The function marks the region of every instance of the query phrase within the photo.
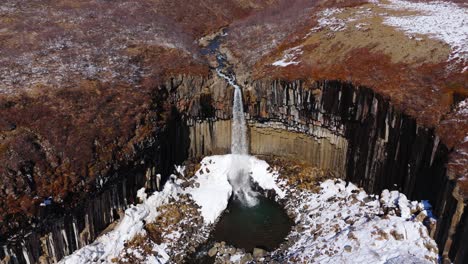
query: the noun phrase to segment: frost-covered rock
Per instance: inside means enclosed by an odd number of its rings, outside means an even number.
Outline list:
[[[296,226],[288,236],[287,240],[295,242],[286,249],[286,255],[283,259],[295,259],[301,262],[318,263],[393,263],[402,256],[411,256],[406,263],[436,263],[438,258],[436,243],[429,236],[427,228],[418,220],[412,220],[415,215],[411,213],[411,204],[404,195],[396,191],[383,190],[380,200],[376,195],[369,195],[363,190],[352,184],[339,180],[328,180],[321,183],[319,193],[288,188],[289,194],[286,207],[295,217]],[[388,211],[389,208],[399,210],[399,214],[391,213],[380,216],[382,212]],[[285,254],[280,249],[272,254]]]

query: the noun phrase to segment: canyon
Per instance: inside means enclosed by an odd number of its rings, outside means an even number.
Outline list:
[[[247,124],[249,153],[258,156],[273,156],[300,161],[324,171],[328,176],[352,182],[369,193],[380,194],[384,189],[397,190],[412,200],[429,200],[438,223],[429,233],[437,243],[439,254],[445,262],[464,263],[468,260],[468,164],[468,102],[466,60],[449,61],[451,50],[438,39],[426,38],[422,41],[409,38],[398,30],[369,18],[370,29],[363,32],[356,26],[334,32],[326,22],[318,31],[309,32],[324,19],[314,15],[330,8],[342,8],[341,18],[347,26],[345,18],[354,12],[383,12],[386,7],[365,1],[292,1],[227,1],[220,3],[153,1],[110,3],[91,0],[78,4],[63,0],[58,4],[34,1],[22,7],[18,2],[9,0],[1,7],[2,23],[7,30],[1,32],[2,52],[0,102],[0,199],[0,260],[9,263],[55,263],[109,231],[115,221],[122,218],[125,210],[138,201],[137,192],[144,186],[147,192],[161,191],[176,165],[213,155],[231,153],[232,104],[236,93],[242,97]],[[236,90],[215,72],[220,63],[215,56],[203,52],[207,45],[226,30],[219,46],[243,90]],[[378,34],[386,30],[415,49],[407,51],[416,57],[395,58],[396,43],[389,43],[389,49],[381,49]],[[47,11],[55,18],[64,18],[58,23],[32,15],[27,19],[35,25],[19,21],[20,14],[36,14]],[[359,44],[342,39],[348,34],[347,30],[366,35]],[[455,1],[446,4],[457,6],[466,12],[466,6]],[[283,67],[273,65],[278,61],[288,65]],[[203,10],[198,16],[189,10]]]

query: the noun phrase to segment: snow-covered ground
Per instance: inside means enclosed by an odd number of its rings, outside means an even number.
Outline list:
[[[429,204],[422,202],[409,202],[405,195],[398,192],[385,190],[381,195],[370,195],[354,185],[340,180],[328,180],[320,184],[320,192],[316,193],[305,190],[299,190],[293,187],[265,162],[254,157],[250,157],[250,173],[253,181],[265,190],[275,190],[278,200],[286,204],[286,208],[295,218],[296,226],[288,237],[284,246],[271,253],[269,257],[283,261],[293,260],[302,263],[436,263],[438,258],[437,247],[435,243],[429,236],[423,221],[432,221]],[[201,207],[202,214],[207,222],[213,223],[225,209],[232,190],[229,186],[228,175],[231,159],[230,155],[206,157],[201,163],[201,168],[197,171],[195,180],[198,187],[189,190],[197,204]],[[244,258],[238,252],[229,259],[236,264]],[[228,257],[219,254],[220,259]],[[219,190],[213,191],[220,186]]]
[[[401,193],[385,190],[380,196],[368,194],[354,185],[340,180],[328,180],[320,183],[320,191],[316,192],[296,188],[294,183],[289,182],[266,162],[253,157],[246,156],[246,165],[252,181],[265,190],[274,190],[277,199],[295,220],[295,225],[283,244],[276,251],[267,253],[264,257],[255,259],[249,254],[235,249],[231,256],[228,249],[223,256],[218,253],[217,258],[239,263],[248,259],[261,262],[268,258],[279,262],[320,263],[436,263],[438,258],[436,244],[429,236],[423,221],[431,223],[429,206],[425,203],[411,202]],[[229,171],[232,165],[232,155],[204,157],[199,169],[191,179],[176,179],[174,175],[161,192],[157,192],[147,198],[143,190],[139,191],[138,195],[143,202],[126,210],[125,215],[112,231],[100,237],[94,242],[62,260],[61,263],[111,263],[117,260],[121,263],[128,263],[136,259],[142,263],[170,263],[180,261],[208,238],[208,232],[227,206],[232,190],[229,180]],[[168,227],[158,243],[151,239],[144,224],[157,223],[167,216],[167,208],[172,206],[177,209],[193,202],[199,206],[198,213],[195,205],[191,207],[193,211],[179,211],[179,222],[162,222]],[[128,244],[138,236],[144,238],[136,247]],[[183,167],[177,167],[178,174],[183,176]],[[200,230],[205,230],[202,235],[193,235]]]
[[[390,0],[388,4],[382,4],[383,7],[394,10],[403,11],[413,11],[414,13],[407,15],[389,15],[384,18],[384,23],[403,30],[409,34],[421,34],[441,40],[450,45],[452,49],[452,53],[449,60],[460,60],[465,66],[468,62],[468,9],[461,7],[457,4],[440,1],[431,1],[426,3],[420,2],[412,2],[400,0]]]
[[[328,180],[321,183],[319,192],[315,193],[304,190],[294,190],[289,187],[290,195],[286,203],[286,209],[294,211],[296,226],[288,237],[289,246],[286,250],[285,259],[294,259],[301,263],[396,263],[397,259],[401,263],[437,263],[438,256],[436,243],[429,237],[427,229],[421,221],[431,215],[427,203],[409,202],[404,195],[395,191],[384,190],[381,196],[368,194],[354,185],[340,180]]]
[[[274,66],[285,67],[291,65],[296,65],[300,63],[299,61],[296,61],[301,54],[303,53],[302,48],[302,46],[298,46],[298,47],[291,48],[283,52],[283,57],[279,60],[276,61],[271,64]]]

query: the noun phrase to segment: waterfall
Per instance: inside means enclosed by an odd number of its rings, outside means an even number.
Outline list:
[[[250,167],[248,155],[247,134],[246,122],[243,109],[243,105],[241,89],[238,85],[233,85],[235,89],[234,91],[233,110],[233,116],[231,126],[231,145],[232,163],[229,177],[234,190],[235,197],[241,200],[245,204],[249,206],[253,206],[257,204],[256,193],[252,190],[250,180]]]
[[[239,199],[244,205],[251,206],[257,205],[258,201],[256,197],[257,193],[252,190],[250,179],[251,166],[248,152],[247,127],[244,113],[241,87],[236,83],[236,79],[233,71],[227,60],[227,56],[220,52],[221,39],[228,34],[224,31],[223,34],[213,39],[205,52],[215,55],[218,64],[216,68],[216,73],[234,88],[231,129],[231,167],[227,168],[228,178],[233,190],[234,198]]]
[[[231,153],[241,155],[248,155],[247,131],[246,124],[243,107],[243,103],[242,94],[240,86],[236,83],[234,75],[228,74],[230,75],[225,74],[219,69],[217,69],[217,74],[228,82],[232,86],[234,87],[234,94],[232,114],[231,137]]]
[[[236,83],[235,78],[232,74],[224,74],[219,68],[217,70],[218,75],[226,80],[230,85],[234,87],[234,94],[232,114],[231,133],[231,166],[228,177],[231,185],[233,186],[234,197],[240,200],[245,205],[250,206],[255,206],[258,202],[256,197],[257,193],[252,190],[250,179],[250,165],[248,152],[247,133],[247,127],[243,107],[242,92],[240,86]]]
[[[247,134],[246,123],[244,115],[242,97],[242,95],[240,87],[236,85],[234,90],[233,113],[231,132],[231,153],[233,154],[248,155]]]

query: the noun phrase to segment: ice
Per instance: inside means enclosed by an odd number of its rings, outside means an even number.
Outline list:
[[[201,207],[201,213],[206,223],[213,223],[225,209],[227,207],[228,201],[232,193],[232,187],[229,183],[228,178],[228,169],[230,166],[231,160],[225,156],[213,156],[209,157],[206,157],[202,160],[200,169],[195,174],[197,186],[187,191],[192,195],[193,200]]]

